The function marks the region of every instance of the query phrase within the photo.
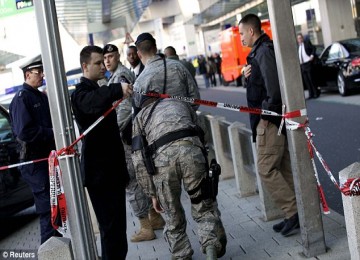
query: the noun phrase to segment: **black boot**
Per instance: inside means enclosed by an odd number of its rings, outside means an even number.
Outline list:
[[[281,231],[281,234],[286,237],[294,234],[298,233],[300,227],[299,222],[299,220],[298,213],[296,213],[286,221],[285,225]]]

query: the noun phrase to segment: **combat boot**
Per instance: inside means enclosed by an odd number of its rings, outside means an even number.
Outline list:
[[[152,230],[156,230],[163,229],[164,228],[165,222],[162,216],[158,213],[152,208],[149,211],[149,218],[151,226],[154,229]]]
[[[214,245],[210,245],[206,247],[206,260],[216,260],[217,258],[217,254],[216,249]]]
[[[139,218],[140,224],[140,229],[138,233],[134,234],[131,238],[131,242],[135,242],[148,241],[152,240],[156,238],[153,228],[152,228],[148,217],[143,217],[145,218]]]

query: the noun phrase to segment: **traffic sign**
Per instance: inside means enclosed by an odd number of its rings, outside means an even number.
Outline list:
[[[130,34],[131,33],[126,33],[125,39],[124,43],[127,44],[129,44],[135,41],[133,39]]]

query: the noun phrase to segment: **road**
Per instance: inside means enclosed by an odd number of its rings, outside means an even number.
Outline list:
[[[337,93],[324,92],[318,99],[306,100],[310,128],[315,135],[313,139],[317,148],[330,168],[337,181],[340,171],[356,161],[360,161],[360,118],[359,114],[360,110],[360,95],[356,94],[346,97],[342,97]],[[204,88],[202,78],[196,77],[200,88],[201,98],[207,100],[230,103],[230,104],[247,106],[245,89],[241,87],[218,87],[207,89]],[[325,196],[330,208],[343,215],[343,208],[342,204],[341,193],[331,181],[326,172],[316,158],[316,163],[320,181],[325,193]],[[250,128],[249,121],[249,115],[245,113],[236,112],[223,109],[202,106],[198,109],[215,115],[224,116],[228,122],[232,122],[236,121],[244,123]]]

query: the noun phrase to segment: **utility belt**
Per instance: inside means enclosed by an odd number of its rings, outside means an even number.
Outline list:
[[[151,175],[155,175],[156,172],[154,162],[152,157],[156,150],[162,146],[174,141],[187,137],[198,136],[204,144],[204,134],[203,130],[199,127],[196,128],[184,129],[178,131],[172,132],[163,136],[154,142],[149,146],[147,143],[146,137],[142,135],[135,136],[132,140],[132,152],[136,151],[141,150],[142,155],[147,172]],[[209,199],[215,201],[218,193],[218,188],[219,176],[221,173],[221,168],[215,159],[211,159],[210,167],[208,164],[206,148],[202,148],[202,151],[206,160],[206,175],[198,186],[192,190],[188,191],[192,204],[197,204],[204,200]],[[200,190],[202,190],[198,196],[194,197],[192,196]]]
[[[199,136],[199,131],[193,128],[189,129],[184,129],[172,132],[165,135],[161,137],[150,145],[148,145],[147,141],[145,136],[141,135],[135,136],[132,140],[132,152],[136,151],[141,150],[141,151],[147,172],[151,175],[155,175],[155,167],[154,162],[152,157],[155,153],[157,149],[169,143],[186,137]]]

